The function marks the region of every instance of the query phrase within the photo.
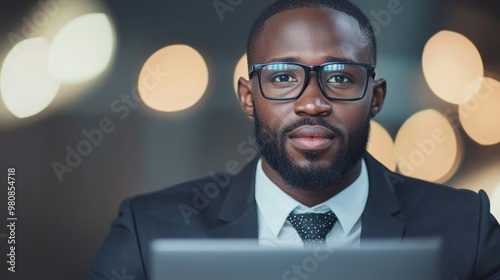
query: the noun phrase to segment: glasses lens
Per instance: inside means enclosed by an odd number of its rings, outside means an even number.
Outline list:
[[[361,98],[364,95],[365,87],[368,77],[368,73],[366,68],[360,65],[356,65],[337,63],[324,65],[321,71],[321,79],[325,92],[329,97],[343,99]]]
[[[294,98],[298,96],[303,87],[305,78],[305,71],[301,66],[287,63],[276,63],[274,64],[269,64],[262,68],[260,81],[261,83],[263,93],[267,98],[283,99]]]

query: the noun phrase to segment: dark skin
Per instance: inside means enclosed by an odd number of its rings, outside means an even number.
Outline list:
[[[268,19],[257,42],[253,63],[267,63],[273,61],[293,61],[311,65],[316,65],[341,59],[357,62],[372,64],[372,59],[369,53],[368,40],[361,30],[356,20],[347,14],[326,8],[298,8],[279,13]],[[323,94],[319,86],[316,73],[312,71],[306,89],[298,99],[290,101],[274,101],[265,99],[260,92],[257,75],[253,74],[249,81],[241,77],[238,82],[238,93],[240,104],[247,115],[253,118],[254,108],[261,121],[278,131],[302,118],[322,118],[340,129],[347,137],[344,142],[336,137],[327,148],[321,149],[317,163],[326,165],[331,159],[337,157],[340,146],[349,143],[353,131],[364,123],[368,114],[372,117],[376,116],[381,110],[386,93],[386,81],[382,79],[375,80],[371,75],[365,97],[357,101],[330,101]],[[262,157],[262,166],[265,173],[279,188],[299,202],[310,207],[320,204],[343,190],[357,179],[361,170],[361,161],[357,162],[347,173],[341,182],[323,190],[303,190],[287,185],[276,171]],[[306,167],[310,162],[304,155],[305,151],[296,147],[292,141],[287,141],[285,146],[287,152],[296,164]]]

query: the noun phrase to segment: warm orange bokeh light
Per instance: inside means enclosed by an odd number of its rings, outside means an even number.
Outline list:
[[[500,220],[500,183],[499,183],[494,190],[492,195],[491,196],[491,212],[495,217],[498,220]]]
[[[154,53],[145,63],[140,73],[138,83],[139,92],[146,105],[156,110],[170,112],[182,110],[190,107],[200,100],[204,93],[207,87],[209,78],[207,66],[202,56],[194,49],[186,45],[171,45],[163,48]]]
[[[395,172],[396,168],[396,159],[394,143],[391,136],[386,130],[386,129],[376,122],[371,120],[371,126],[370,137],[367,149],[370,154],[372,155],[389,169]]]
[[[455,104],[459,104],[459,98],[472,82],[478,78],[483,76],[483,66],[481,57],[477,49],[471,41],[459,33],[448,31],[442,31],[431,37],[425,46],[423,53],[422,65],[425,78],[429,86],[438,97],[448,102]]]
[[[398,133],[395,140],[396,151],[398,155],[397,160],[397,164],[399,169],[402,174],[425,180],[437,182],[443,182],[449,179],[457,169],[462,157],[462,150],[459,139],[451,125],[445,117],[435,110],[429,109],[417,113],[412,116],[403,124]]]
[[[463,102],[459,104],[459,116],[461,124],[468,135],[476,142],[483,145],[490,145],[500,143],[500,82],[490,78],[481,78],[476,81],[474,93],[465,97]]]

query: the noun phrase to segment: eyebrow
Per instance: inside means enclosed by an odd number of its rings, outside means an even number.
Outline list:
[[[329,56],[325,56],[322,58],[323,62],[323,63],[332,62],[355,62],[354,60],[340,57]],[[299,62],[299,59],[296,57],[281,57],[277,58],[274,58],[266,62],[267,63],[282,62]]]

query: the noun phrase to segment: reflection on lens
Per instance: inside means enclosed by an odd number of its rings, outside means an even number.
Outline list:
[[[267,65],[261,69],[261,84],[264,95],[271,98],[294,98],[300,94],[305,78],[305,71],[301,66],[293,64],[281,63]]]
[[[365,67],[359,65],[341,64],[331,64],[325,65],[321,73],[321,81],[328,96],[333,98],[350,99],[360,98],[363,95],[368,75]]]
[[[332,71],[343,70],[345,68],[345,64],[331,64],[324,66],[323,72],[324,71]]]

